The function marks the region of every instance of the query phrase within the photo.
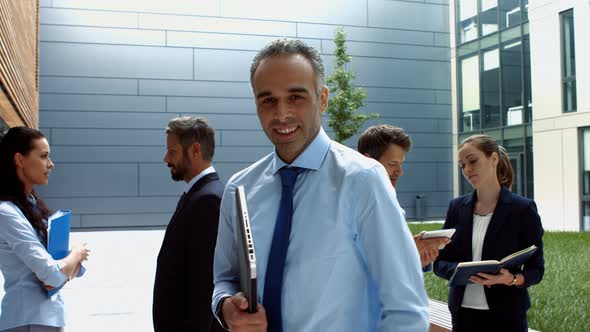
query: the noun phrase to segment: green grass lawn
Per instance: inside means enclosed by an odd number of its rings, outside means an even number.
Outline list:
[[[529,291],[532,305],[528,312],[529,327],[544,332],[563,331],[571,332],[576,331],[585,332],[590,331],[590,233],[546,232],[543,239],[544,245],[545,269],[544,277],[540,284],[530,287]],[[425,273],[425,286],[429,297],[446,302],[447,298],[447,281],[431,273]],[[433,230],[442,228],[442,224],[410,224],[411,231],[414,235],[422,230]]]

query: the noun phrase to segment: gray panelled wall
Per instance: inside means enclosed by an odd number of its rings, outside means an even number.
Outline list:
[[[357,74],[356,83],[369,91],[365,111],[381,113],[380,122],[398,125],[408,130],[414,140],[414,148],[407,158],[404,177],[399,182],[398,196],[409,217],[415,216],[414,199],[416,194],[426,194],[428,218],[443,217],[452,194],[450,82],[448,0],[404,1],[369,0],[306,0],[294,1],[260,0],[172,1],[90,0],[41,0],[40,127],[49,137],[56,166],[48,186],[40,190],[51,207],[73,209],[75,227],[154,226],[167,224],[183,185],[172,182],[163,161],[165,138],[163,129],[170,118],[185,114],[206,116],[217,130],[217,147],[214,163],[223,180],[271,151],[270,145],[260,128],[253,104],[249,82],[249,64],[256,51],[276,37],[299,38],[321,50],[329,71],[334,66],[332,33],[337,25],[343,25],[348,35],[348,50],[353,57],[351,67]],[[355,147],[356,136],[348,142]]]

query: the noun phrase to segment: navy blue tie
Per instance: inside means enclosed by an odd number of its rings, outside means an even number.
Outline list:
[[[291,223],[293,207],[293,189],[298,174],[302,173],[305,169],[297,167],[293,167],[287,168],[285,167],[279,170],[282,184],[282,191],[279,210],[274,230],[272,242],[266,272],[263,299],[263,304],[266,310],[268,326],[268,332],[282,332],[282,291],[284,270],[291,228]]]

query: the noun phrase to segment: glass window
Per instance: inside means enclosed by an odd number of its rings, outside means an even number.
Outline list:
[[[532,130],[527,127],[527,132],[525,154],[525,168],[524,166],[525,172],[525,194],[529,199],[534,199],[534,188],[533,165],[533,143]]]
[[[577,109],[576,83],[575,73],[576,75],[575,61],[574,23],[573,9],[560,13],[561,29],[562,76],[562,96],[563,112],[575,112]]]
[[[525,126],[514,126],[512,127],[508,127],[503,129],[503,141],[505,145],[504,147],[507,148],[510,146],[515,146],[519,148],[518,152],[521,152],[524,145],[525,131]]]
[[[482,128],[492,128],[501,126],[500,115],[500,104],[499,95],[500,97],[499,80],[500,67],[499,58],[499,48],[494,49],[483,52],[483,60],[481,74],[481,87],[482,109]]]
[[[529,0],[521,0],[522,6],[522,20],[523,22],[528,21],[528,6]]]
[[[519,125],[523,123],[523,118],[524,112],[522,100],[522,76],[521,53],[521,40],[519,35],[515,38],[506,40],[502,42],[500,49],[502,81],[502,105],[503,125],[510,126]],[[520,30],[519,28],[510,30]]]
[[[497,0],[481,0],[481,12],[480,17],[481,35],[484,36],[492,33],[498,31],[498,21],[497,14],[498,16],[497,7]]]
[[[503,135],[502,146],[506,149],[513,168],[513,183],[511,191],[518,194],[523,195],[525,194],[525,160],[525,156],[524,152],[525,148],[525,127],[521,126],[516,126],[503,129]]]
[[[0,118],[0,140],[8,130],[9,128],[8,126],[2,118]]]
[[[524,192],[523,185],[524,178],[523,174],[524,154],[521,152],[517,152],[513,153],[509,153],[508,155],[511,165],[513,169],[513,180],[511,188],[510,188],[512,192],[524,196]]]
[[[502,29],[517,25],[522,22],[521,11],[519,0],[500,0],[500,29]]]
[[[524,96],[525,120],[524,118],[525,123],[532,123],[532,107],[531,80],[530,50],[530,36],[527,34],[523,36],[523,41],[524,79]]]
[[[457,57],[459,58],[463,58],[469,56],[471,56],[478,53],[479,49],[478,41],[472,41],[474,42],[467,43],[462,45],[457,48]]]
[[[582,147],[581,151],[582,155],[582,183],[581,187],[582,193],[581,192],[582,204],[582,213],[581,230],[586,231],[590,231],[590,128],[584,128],[581,135],[582,141]]]
[[[461,59],[460,65],[461,89],[461,110],[462,117],[461,121],[462,125],[462,131],[472,131],[479,128],[480,116],[479,112],[480,108],[479,65],[479,55],[473,56]]]
[[[463,175],[462,170],[458,166],[457,164],[457,169],[459,180],[459,191],[460,195],[463,195],[471,192],[474,190],[470,183],[468,181]],[[464,140],[473,135],[479,133],[468,133],[464,134],[460,134],[458,138],[458,143],[461,144]],[[454,151],[455,154],[458,151]]]
[[[458,40],[460,44],[473,40],[478,38],[478,30],[476,18],[477,18],[477,1],[473,0],[458,0],[458,13],[457,28]]]
[[[502,141],[502,130],[500,129],[495,129],[493,130],[487,130],[482,133],[489,136],[490,136],[496,139],[498,143]]]

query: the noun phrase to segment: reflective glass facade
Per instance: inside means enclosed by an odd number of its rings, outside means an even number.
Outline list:
[[[8,129],[8,126],[2,118],[0,118],[0,136],[1,138]]]
[[[456,24],[457,60],[458,126],[459,142],[472,135],[482,133],[495,137],[507,150],[514,169],[515,175],[512,191],[529,197],[533,197],[532,136],[531,122],[532,117],[530,58],[530,43],[528,23],[528,0],[456,0],[455,7],[457,20]],[[464,193],[472,190],[470,185],[461,177],[460,193]]]

